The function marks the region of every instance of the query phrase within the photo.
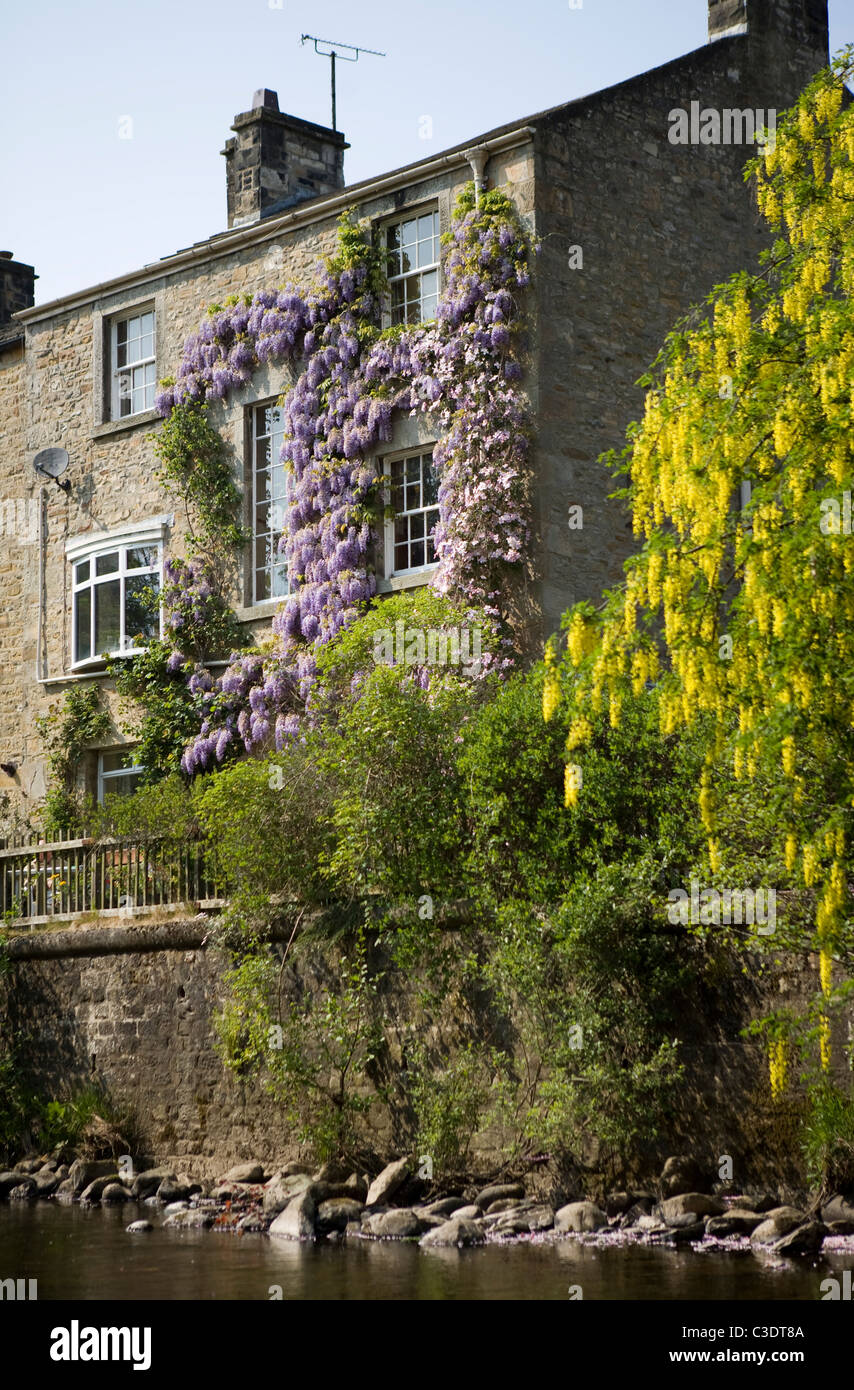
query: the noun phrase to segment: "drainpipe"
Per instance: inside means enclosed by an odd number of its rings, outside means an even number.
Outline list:
[[[38,582],[39,589],[38,596],[38,626],[36,664],[36,681],[41,681],[44,673],[43,658],[44,611],[45,605],[45,548],[46,514],[46,486],[41,486],[39,494],[38,507],[39,553]]]
[[[486,147],[482,145],[465,151],[465,157],[469,162],[473,171],[476,207],[479,203],[481,193],[486,191],[488,181],[485,175],[485,168],[489,156]]]

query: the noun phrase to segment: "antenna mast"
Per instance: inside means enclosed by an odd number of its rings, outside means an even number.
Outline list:
[[[337,131],[336,90],[336,58],[340,58],[345,61],[357,62],[361,53],[384,57],[388,55],[377,51],[323,39],[304,34],[300,37],[302,46],[307,41],[313,42],[316,54],[330,58],[331,66],[331,85],[332,129]],[[330,51],[324,51],[317,46],[321,44],[326,45]],[[341,52],[342,48],[349,52]]]

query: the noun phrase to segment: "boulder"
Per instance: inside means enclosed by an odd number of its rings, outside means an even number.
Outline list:
[[[81,1196],[91,1183],[100,1177],[109,1176],[113,1181],[117,1179],[116,1164],[115,1159],[93,1161],[76,1159],[69,1169],[68,1179],[71,1184],[71,1190],[75,1196]]]
[[[703,1240],[705,1233],[705,1222],[701,1219],[679,1227],[666,1226],[662,1229],[653,1230],[648,1233],[648,1240],[653,1244],[683,1245]]]
[[[708,1193],[711,1188],[710,1176],[702,1165],[690,1155],[681,1155],[668,1158],[661,1173],[660,1181],[664,1198],[686,1193]]]
[[[348,1169],[340,1162],[331,1160],[324,1163],[318,1170],[313,1173],[313,1181],[320,1183],[326,1183],[344,1184],[348,1176]]]
[[[8,1199],[10,1202],[19,1201],[35,1201],[38,1195],[34,1180],[31,1176],[20,1173],[18,1173],[19,1181],[8,1193]]]
[[[190,1185],[179,1178],[165,1178],[156,1190],[156,1195],[160,1203],[167,1205],[174,1202],[187,1200],[190,1195]]]
[[[184,1201],[177,1201],[168,1205],[164,1209],[164,1215],[166,1216],[171,1215],[178,1211],[188,1210],[188,1202]]]
[[[372,1207],[387,1204],[411,1174],[413,1164],[410,1156],[406,1156],[387,1165],[371,1183],[366,1198],[366,1205]]]
[[[834,1221],[827,1223],[828,1233],[833,1236],[849,1236],[854,1235],[854,1221]]]
[[[343,1186],[343,1190],[341,1195],[351,1197],[356,1200],[366,1204],[369,1187],[369,1183],[362,1177],[355,1173],[349,1175]]]
[[[213,1187],[209,1195],[213,1199],[218,1202],[229,1202],[238,1198],[241,1194],[242,1189],[239,1184],[221,1183]]]
[[[55,1173],[40,1171],[34,1175],[33,1180],[35,1184],[38,1197],[43,1198],[49,1197],[55,1192],[59,1185],[59,1179]]]
[[[153,1231],[153,1226],[151,1222],[147,1220],[137,1220],[129,1224],[125,1231],[128,1233],[134,1234],[148,1232]]]
[[[834,1222],[854,1222],[854,1202],[841,1195],[836,1195],[821,1207],[821,1217],[824,1223],[828,1225]]]
[[[606,1196],[604,1209],[609,1218],[624,1215],[635,1204],[633,1195],[628,1192],[611,1192]]]
[[[506,1183],[504,1184],[494,1184],[486,1187],[479,1192],[474,1199],[474,1204],[486,1211],[494,1202],[508,1199],[517,1201],[525,1196],[524,1187],[519,1183]]]
[[[101,1205],[109,1205],[122,1203],[131,1199],[130,1193],[121,1182],[116,1182],[112,1183],[108,1183],[101,1193]]]
[[[215,1220],[215,1214],[212,1210],[203,1208],[191,1208],[176,1211],[165,1217],[162,1224],[164,1228],[203,1229],[211,1227]]]
[[[95,1205],[100,1203],[103,1191],[110,1186],[119,1183],[118,1175],[114,1170],[112,1173],[93,1179],[80,1195],[80,1201],[82,1205]]]
[[[285,1208],[292,1199],[309,1189],[312,1185],[311,1176],[304,1172],[287,1175],[282,1174],[271,1178],[265,1186],[261,1209],[268,1215],[275,1216]]]
[[[730,1210],[742,1209],[761,1214],[765,1214],[777,1207],[779,1203],[777,1199],[766,1193],[757,1193],[752,1196],[748,1194],[740,1194],[730,1206]]]
[[[589,1201],[581,1201],[568,1204],[556,1212],[554,1218],[554,1226],[556,1230],[580,1233],[597,1231],[608,1224],[608,1219],[605,1213],[595,1204]]]
[[[697,1192],[691,1192],[665,1199],[660,1204],[658,1210],[661,1220],[670,1228],[689,1227],[697,1222],[698,1218],[723,1215],[724,1209],[722,1203],[716,1199]]]
[[[433,1201],[426,1205],[423,1209],[428,1215],[443,1216],[450,1216],[468,1205],[463,1197],[455,1196],[447,1196]],[[480,1215],[480,1208],[476,1213]]]
[[[315,1215],[316,1211],[314,1201],[307,1190],[292,1199],[272,1223],[269,1229],[269,1235],[278,1238],[302,1240],[313,1239]]]
[[[264,1182],[265,1178],[264,1167],[259,1164],[246,1163],[232,1167],[224,1176],[223,1183],[233,1183],[252,1184]]]
[[[131,1189],[132,1195],[136,1198],[144,1199],[151,1195],[155,1194],[164,1180],[177,1181],[176,1175],[172,1169],[165,1167],[158,1167],[141,1172],[134,1178]]]
[[[73,1185],[69,1177],[61,1181],[53,1196],[55,1201],[61,1204],[71,1204],[75,1199]]]
[[[492,1231],[498,1235],[522,1234],[551,1229],[554,1225],[555,1215],[553,1209],[544,1204],[531,1203],[531,1205],[519,1206],[502,1214],[492,1226]]]
[[[748,1236],[759,1226],[763,1219],[762,1214],[745,1210],[734,1208],[724,1214],[710,1217],[706,1223],[706,1234],[718,1238],[730,1236]]]
[[[820,1250],[827,1232],[827,1227],[823,1222],[809,1221],[796,1227],[772,1245],[772,1253],[790,1258],[815,1254]]]
[[[505,1198],[492,1202],[486,1209],[485,1215],[495,1215],[518,1209],[519,1204],[518,1200],[511,1198]]]
[[[326,1235],[338,1231],[343,1231],[350,1221],[360,1221],[363,1208],[363,1204],[350,1198],[336,1198],[319,1203],[316,1209],[315,1229],[319,1235]]]
[[[300,1175],[305,1175],[310,1176],[312,1172],[311,1167],[306,1163],[299,1161],[292,1161],[283,1165],[274,1176],[283,1177],[288,1177]]]
[[[41,1167],[43,1162],[42,1158],[31,1157],[20,1161],[14,1165],[15,1171],[27,1175],[34,1175]]]
[[[754,1230],[751,1236],[751,1244],[772,1244],[780,1238],[806,1222],[806,1216],[804,1212],[796,1208],[787,1206],[781,1206],[774,1209],[765,1215],[764,1219]]]
[[[419,1242],[421,1248],[465,1247],[482,1243],[485,1237],[480,1223],[455,1217],[425,1234]]]
[[[451,1214],[457,1219],[466,1220],[477,1220],[482,1218],[483,1214],[482,1210],[478,1205],[474,1204],[464,1204],[455,1208]]]
[[[367,1217],[362,1228],[367,1233],[377,1238],[388,1239],[399,1239],[419,1236],[431,1227],[433,1223],[418,1216],[413,1210],[403,1208],[374,1214]]]

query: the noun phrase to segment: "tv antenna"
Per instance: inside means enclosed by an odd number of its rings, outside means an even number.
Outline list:
[[[303,46],[307,40],[314,43],[315,52],[322,56],[329,57],[331,62],[331,85],[332,129],[337,131],[336,118],[336,59],[340,58],[345,61],[357,62],[361,53],[384,57],[388,55],[386,53],[323,39],[311,35],[303,34],[300,39]],[[322,44],[326,46],[329,51],[324,51],[317,46]],[[342,48],[349,52],[341,52]]]

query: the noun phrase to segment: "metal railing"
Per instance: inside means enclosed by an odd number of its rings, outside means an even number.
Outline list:
[[[146,840],[96,840],[89,838],[71,838],[29,843],[0,841],[0,924],[33,926],[95,914],[133,915],[138,911],[189,904],[210,905],[222,901],[223,894],[210,869],[208,847],[204,841],[174,841],[165,836]]]

